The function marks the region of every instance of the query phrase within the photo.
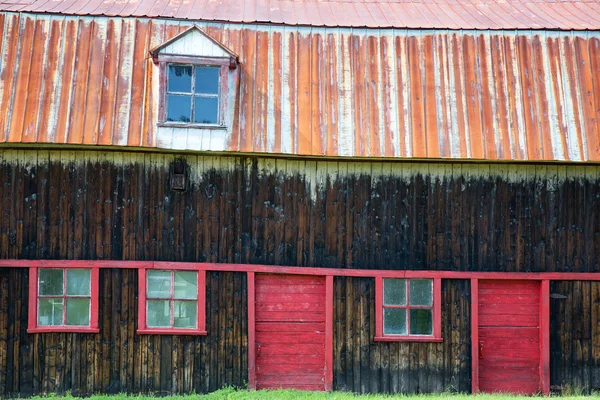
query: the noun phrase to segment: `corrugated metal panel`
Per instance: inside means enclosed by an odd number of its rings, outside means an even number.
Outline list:
[[[240,55],[241,64],[231,90],[236,93],[231,125],[227,131],[189,132],[183,137],[171,131],[166,136],[156,129],[158,79],[157,68],[148,57],[148,50],[189,27],[187,23],[168,20],[7,14],[0,15],[0,142],[72,143],[76,144],[140,146],[185,149],[277,153],[311,156],[346,156],[473,159],[600,161],[600,33],[436,31],[422,31],[279,27],[227,24],[204,24],[205,31]]]
[[[156,17],[212,21],[339,27],[454,29],[556,29],[564,30],[600,29],[600,0],[457,0],[250,0],[197,0],[183,1],[161,0],[90,0],[86,1],[64,0],[0,0],[0,10],[73,15]]]

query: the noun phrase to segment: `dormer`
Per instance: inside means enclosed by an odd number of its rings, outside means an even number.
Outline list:
[[[194,25],[190,28],[151,50],[150,54],[154,62],[159,68],[159,97],[158,128],[211,129],[227,129],[230,124],[229,112],[234,103],[229,91],[234,71],[238,64],[238,55]],[[188,136],[190,131],[178,133]]]

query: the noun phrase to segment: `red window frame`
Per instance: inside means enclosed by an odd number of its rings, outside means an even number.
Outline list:
[[[212,58],[208,57],[182,56],[157,54],[156,61],[159,67],[159,99],[158,126],[186,128],[219,129],[226,128],[226,118],[228,106],[228,101],[229,71],[233,66],[231,58],[217,57]],[[185,123],[181,122],[167,121],[167,103],[168,87],[167,80],[168,76],[167,71],[168,64],[177,65],[219,67],[220,71],[219,76],[218,111],[218,124]]]
[[[141,267],[138,271],[138,285],[139,289],[138,300],[138,325],[137,334],[168,334],[191,335],[206,335],[205,317],[206,311],[206,271],[187,268],[157,268],[152,270],[168,271],[172,273],[172,278],[175,271],[181,271],[196,272],[198,276],[197,312],[197,328],[174,328],[176,327],[162,328],[148,327],[146,318],[148,297],[147,296],[147,273],[148,269]],[[168,300],[172,303],[174,300],[173,295],[174,285],[172,285],[170,298],[163,298],[159,300]],[[171,313],[171,326],[173,323],[174,313]]]
[[[375,341],[423,342],[442,342],[441,331],[441,278],[421,277],[399,278],[391,276],[389,277],[380,276],[375,278],[376,287],[375,293],[376,297],[375,301],[376,313],[376,332]],[[407,330],[408,334],[404,335],[384,334],[384,308],[422,309],[431,309],[433,314],[433,331],[432,335],[420,335],[410,334],[410,318],[407,318]],[[407,306],[384,306],[384,286],[383,279],[403,279],[407,281]],[[417,280],[422,279],[432,280],[433,302],[432,306],[410,306],[410,280]]]
[[[95,333],[99,332],[98,323],[98,313],[99,303],[98,296],[99,268],[95,267],[85,267],[74,265],[71,266],[53,267],[31,267],[29,270],[29,283],[28,326],[27,333],[60,332]],[[90,270],[90,322],[88,326],[65,325],[43,326],[38,326],[38,298],[57,298],[61,297],[64,299],[68,298],[89,297],[87,296],[68,296],[65,289],[62,296],[39,296],[39,289],[38,278],[40,269],[60,269],[64,271],[63,284],[66,288],[66,273],[67,269],[83,269]],[[63,324],[66,314],[66,302],[64,302],[63,313]]]

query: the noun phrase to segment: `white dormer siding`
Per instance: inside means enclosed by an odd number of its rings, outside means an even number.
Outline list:
[[[156,142],[159,147],[181,150],[201,150],[224,151],[227,145],[226,139],[231,136],[233,121],[232,109],[235,102],[235,91],[232,86],[236,81],[237,55],[213,38],[197,26],[193,26],[187,30],[177,35],[150,51],[155,63],[158,67],[158,77],[156,87],[159,97]],[[170,92],[168,72],[170,65],[193,66],[193,72],[208,66],[219,68],[218,86],[218,95],[213,99],[218,99],[218,115],[216,123],[207,121],[201,122],[192,115],[197,112],[202,112],[193,105],[200,99],[210,96],[197,90],[196,71],[192,73],[192,85],[189,94]],[[189,114],[176,121],[167,116],[173,105],[169,99],[173,94],[190,99],[191,105],[191,112],[188,108]]]
[[[231,53],[227,51],[217,44],[212,40],[208,38],[206,34],[200,32],[200,30],[191,28],[178,38],[178,39],[159,50],[159,54],[165,54],[186,56],[207,57],[230,57]]]

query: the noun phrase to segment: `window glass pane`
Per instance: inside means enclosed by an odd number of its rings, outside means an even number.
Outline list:
[[[196,67],[196,74],[195,93],[212,94],[218,94],[219,74],[220,68],[212,67]]]
[[[90,269],[67,269],[67,295],[80,295],[85,296],[90,295]]]
[[[384,310],[384,334],[401,335],[407,335],[406,313],[406,309],[386,308]]]
[[[89,326],[90,322],[90,298],[66,298],[66,325]]]
[[[196,96],[195,99],[194,123],[213,124],[218,124],[218,99],[215,97],[202,97]]]
[[[431,306],[432,304],[432,279],[411,279],[410,282],[410,305]]]
[[[174,122],[191,122],[191,96],[181,95],[168,95],[167,114],[167,121]]]
[[[384,305],[406,305],[406,281],[403,279],[384,279]]]
[[[174,298],[181,299],[197,299],[197,295],[198,291],[197,286],[197,272],[179,271],[175,271],[174,274]]]
[[[174,327],[179,328],[197,328],[197,302],[189,301],[174,301]]]
[[[432,335],[433,331],[432,310],[428,309],[410,309],[410,334],[421,335]]]
[[[147,303],[147,327],[170,327],[170,301],[166,300],[148,300]]]
[[[192,66],[170,65],[168,67],[168,92],[182,92],[191,93],[192,70]]]
[[[44,296],[48,296],[63,295],[63,269],[52,269],[42,268],[38,270],[39,272],[39,295]]]
[[[39,298],[38,319],[38,326],[49,326],[62,325],[63,311],[63,299],[49,298]]]
[[[171,271],[149,270],[147,273],[147,298],[171,298]]]

